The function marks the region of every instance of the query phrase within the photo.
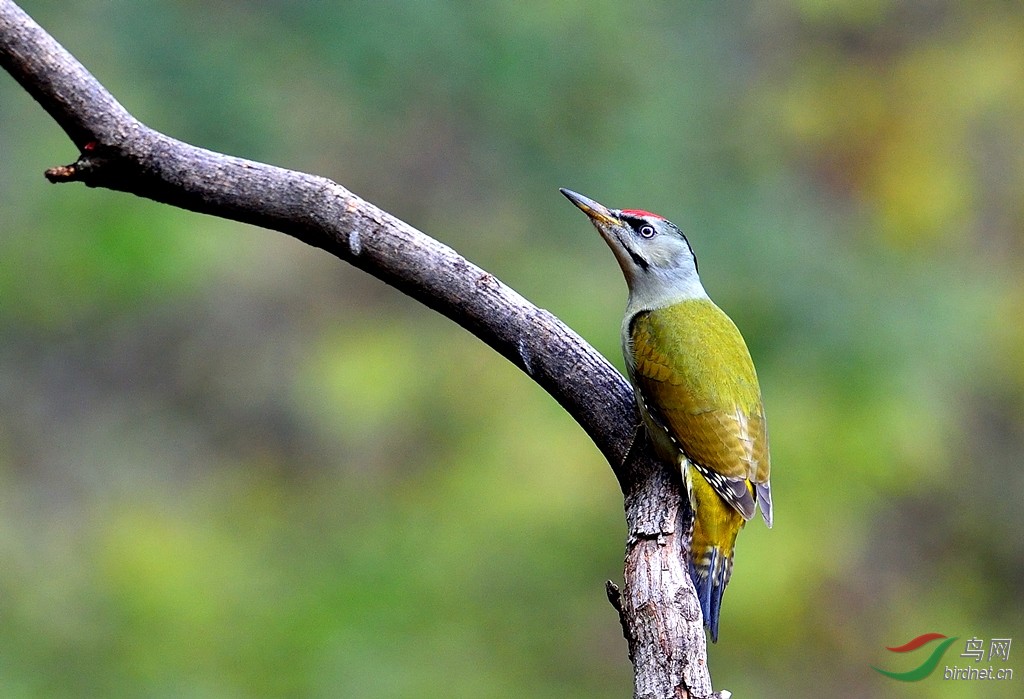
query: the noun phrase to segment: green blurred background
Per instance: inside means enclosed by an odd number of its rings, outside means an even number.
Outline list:
[[[1024,10],[1018,2],[761,0],[754,2],[240,2],[25,0],[21,5],[65,44],[136,116],[169,134],[205,147],[328,176],[457,249],[563,319],[621,367],[617,338],[626,289],[612,257],[585,219],[557,193],[565,185],[614,206],[657,210],[687,230],[710,293],[743,329],[759,369],[772,433],[776,527],[753,523],[741,537],[718,642],[708,655],[715,685],[743,697],[1017,697],[1024,677],[1024,51]],[[609,468],[576,424],[540,389],[468,333],[352,267],[284,236],[101,190],[46,184],[41,172],[77,155],[62,132],[11,79],[0,79],[0,691],[3,697],[624,697],[632,691],[626,649],[602,582],[620,578],[625,535],[621,499]],[[938,673],[914,685],[893,682],[870,669],[910,670],[928,651],[899,656],[884,649],[933,630],[951,636],[1014,639],[1007,666],[1019,673],[1012,682],[949,682]],[[971,665],[957,641],[944,664]]]

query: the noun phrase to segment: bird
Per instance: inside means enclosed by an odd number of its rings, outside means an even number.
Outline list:
[[[736,538],[747,521],[753,518],[758,507],[766,525],[771,529],[773,517],[768,436],[763,401],[753,361],[742,335],[731,319],[710,299],[698,275],[697,262],[689,241],[677,226],[660,215],[637,209],[612,209],[564,187],[559,191],[586,214],[613,252],[627,283],[629,295],[621,329],[623,357],[642,421],[658,459],[680,469],[694,516],[689,569],[712,642],[717,642],[723,593],[731,577]]]

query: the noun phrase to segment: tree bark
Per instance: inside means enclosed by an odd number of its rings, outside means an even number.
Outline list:
[[[51,182],[74,182],[126,192],[179,207],[279,231],[326,251],[371,274],[458,323],[516,365],[555,398],[585,430],[609,462],[623,492],[628,534],[623,591],[608,583],[609,598],[618,611],[635,673],[635,696],[642,699],[729,696],[713,694],[706,661],[706,644],[699,606],[687,569],[691,516],[677,470],[657,463],[645,439],[634,439],[640,421],[629,383],[595,350],[566,325],[448,247],[325,178],[208,151],[168,137],[135,120],[76,59],[10,0],[0,0],[0,63],[62,128],[80,152],[74,163],[46,171]]]

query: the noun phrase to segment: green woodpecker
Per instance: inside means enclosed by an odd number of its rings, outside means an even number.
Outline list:
[[[642,418],[658,457],[681,468],[694,516],[690,570],[712,641],[717,641],[722,594],[730,579],[736,538],[746,521],[754,516],[757,504],[768,527],[772,524],[768,439],[760,389],[750,354],[736,325],[711,300],[699,280],[695,255],[679,227],[662,217],[642,210],[613,210],[570,190],[559,190],[588,217],[611,248],[625,276],[630,293],[621,332],[624,358]]]

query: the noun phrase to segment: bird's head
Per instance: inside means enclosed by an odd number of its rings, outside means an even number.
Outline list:
[[[677,226],[663,217],[646,211],[633,209],[611,209],[581,194],[562,188],[561,193],[586,214],[612,250],[624,274],[631,296],[631,304],[649,308],[658,307],[677,300],[707,297],[698,277],[696,259],[687,239]]]

